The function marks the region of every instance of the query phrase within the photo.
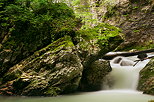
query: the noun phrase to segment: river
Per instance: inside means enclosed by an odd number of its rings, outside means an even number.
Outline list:
[[[150,61],[148,60],[146,60],[138,63],[134,66],[132,66],[136,63],[133,61],[137,59],[135,55],[134,57],[118,57],[110,61],[111,67],[112,67],[112,71],[109,75],[113,84],[112,86],[105,85],[106,89],[106,90],[99,91],[95,92],[81,92],[69,95],[63,95],[55,97],[24,97],[26,96],[18,97],[12,97],[0,96],[0,102],[147,102],[153,100],[153,102],[154,102],[154,96],[150,95],[142,94],[143,93],[136,90],[138,82],[139,75],[139,71]]]
[[[148,102],[150,100],[154,100],[154,96],[148,95],[144,95],[140,92],[129,90],[109,90],[107,91],[90,92],[86,93],[77,93],[73,95],[67,95],[55,97],[0,97],[0,102]]]

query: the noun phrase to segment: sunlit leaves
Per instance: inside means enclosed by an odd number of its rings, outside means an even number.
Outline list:
[[[76,25],[76,21],[73,10],[63,3],[53,3],[52,0],[16,0],[16,2],[5,5],[4,9],[0,12],[1,20],[3,21],[0,26],[2,28],[0,29],[4,34],[8,34],[9,33],[11,37],[11,38],[7,40],[10,41],[4,45],[10,46],[8,45],[12,46],[12,41],[16,43],[13,43],[14,46],[23,43],[24,43],[28,48],[30,43],[36,43],[36,42],[45,44],[50,43],[55,40],[65,35],[71,35]]]
[[[82,29],[79,31],[77,32],[79,32],[78,35],[79,36],[86,40],[93,40],[97,43],[102,46],[104,46],[104,47],[109,45],[111,37],[112,38],[114,38],[120,35],[121,33],[121,29],[118,28],[114,26],[104,23],[101,23],[96,26],[90,28],[90,26],[88,29],[88,27],[84,29]]]

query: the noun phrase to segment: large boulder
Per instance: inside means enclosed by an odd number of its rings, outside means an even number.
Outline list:
[[[1,93],[0,94],[23,95],[30,96],[48,96],[46,95],[52,96],[54,95],[67,93],[75,91],[78,87],[82,74],[83,67],[81,63],[81,61],[76,52],[74,49],[74,45],[71,40],[72,39],[68,36],[65,37],[60,39],[51,44],[44,48],[36,52],[31,56],[12,67],[4,76],[2,79],[2,82],[0,86]]]
[[[83,76],[80,84],[80,88],[79,89],[83,91],[94,91],[101,90],[104,83],[103,84],[105,76],[112,70],[110,66],[109,61],[102,60],[98,60],[94,62],[93,62],[90,67],[84,70],[83,72]]]
[[[150,59],[152,60],[147,64],[145,68],[140,71],[140,75],[138,89],[139,90],[144,92],[142,93],[154,95],[154,59]]]

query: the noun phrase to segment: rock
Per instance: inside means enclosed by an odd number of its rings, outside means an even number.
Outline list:
[[[99,61],[102,57],[103,56],[107,53],[114,50],[123,40],[120,35],[115,35],[114,37],[110,37],[108,40],[108,44],[104,45],[103,41],[106,41],[104,40],[99,41],[101,42],[97,42],[98,40],[98,38],[95,38],[96,36],[89,41],[85,39],[81,39],[81,40],[76,46],[78,53],[79,56],[82,61],[82,64],[84,68],[83,71],[83,75],[80,83],[79,90],[82,91],[96,91],[101,89],[102,87],[103,77],[108,74],[111,69],[108,61]]]
[[[43,9],[46,11],[44,12],[43,13],[41,7],[39,7],[32,12],[33,11],[27,8],[29,8],[34,6],[36,2],[36,1],[32,1],[28,3],[34,4],[32,5],[26,6],[26,5],[21,6],[24,2],[20,2],[14,1],[14,3],[6,3],[1,9],[2,13],[0,14],[2,15],[6,14],[7,20],[3,20],[3,23],[6,24],[4,29],[2,24],[1,26],[0,33],[0,77],[2,77],[9,69],[11,67],[18,63],[24,59],[30,56],[35,52],[43,48],[51,43],[56,40],[66,35],[70,35],[72,38],[75,34],[75,29],[79,28],[80,20],[76,18],[74,13],[73,10],[64,3],[52,3],[52,1],[49,3],[48,1],[44,1],[45,5]],[[11,11],[3,8],[7,7],[5,8],[9,7],[14,7],[22,8],[15,13],[12,13],[15,11]],[[39,5],[43,4],[39,1],[37,1],[37,2],[38,6]],[[47,15],[50,19],[45,20],[45,19]],[[25,10],[24,10],[20,10],[24,7]],[[40,15],[41,16],[37,16],[36,13]],[[1,19],[5,18],[6,17],[1,17]],[[8,23],[9,19],[10,20],[12,21]],[[51,12],[48,15],[47,12]],[[23,17],[27,17],[24,19],[23,21]],[[28,17],[26,13],[28,13]],[[35,20],[38,19],[40,20]]]
[[[154,59],[150,59],[152,60],[145,66],[145,68],[140,71],[140,75],[138,89],[139,90],[144,92],[142,93],[154,95]]]
[[[134,62],[130,60],[126,59],[122,57],[116,57],[113,62],[114,63],[116,64],[120,64],[122,66],[133,66],[134,64]]]
[[[9,69],[11,67],[18,63],[22,60],[31,55],[36,51],[41,48],[45,47],[47,45],[43,38],[39,37],[40,39],[36,41],[33,40],[33,42],[25,43],[24,44],[21,40],[20,44],[14,45],[16,44],[12,45],[8,45],[11,44],[11,41],[7,40],[9,41],[6,41],[6,44],[4,43],[0,50],[0,68],[1,66],[0,71],[0,77],[2,77]],[[26,39],[27,36],[25,34],[24,38]],[[14,40],[14,37],[10,38],[10,39]],[[40,36],[42,35],[38,35],[36,36]],[[15,42],[17,42],[16,40]],[[49,42],[48,44],[50,44]]]
[[[120,0],[113,8],[112,10],[108,10],[106,14],[105,13],[106,18],[103,21],[112,25],[117,26],[122,29],[124,34],[125,34],[125,39],[124,43],[121,44],[117,50],[129,50],[134,48],[136,49],[140,49],[144,47],[144,49],[149,48],[151,47],[152,49],[154,42],[154,40],[153,31],[154,33],[152,21],[154,20],[153,11],[153,6],[154,8],[153,1],[154,0],[141,0],[137,1],[133,0]]]
[[[131,60],[123,59],[120,63],[121,66],[133,66],[134,64],[135,63]]]
[[[73,6],[77,13],[84,17],[82,18],[86,18],[88,19],[92,18],[92,20],[95,19],[95,23],[91,21],[90,25],[88,20],[87,19],[87,23],[85,19],[85,24],[89,26],[94,26],[99,22],[108,23],[111,25],[113,25],[122,29],[123,36],[125,40],[119,47],[117,50],[118,51],[134,49],[141,49],[153,48],[154,44],[154,29],[153,31],[154,26],[153,22],[154,20],[154,16],[153,12],[154,6],[154,1],[152,0],[137,0],[139,1],[133,0],[92,0],[86,1],[84,0],[84,1],[75,6]],[[80,7],[81,4],[84,5],[84,3],[86,4],[85,9],[88,7],[86,12],[84,12],[88,14],[87,15],[88,16],[82,15],[83,9],[82,11],[83,5],[82,7],[81,5],[81,10],[77,9],[76,8],[76,7]],[[92,15],[90,16],[88,15],[89,12]]]
[[[102,60],[98,60],[94,62],[90,65],[92,66],[88,68],[83,71],[83,76],[81,80],[80,86],[80,90],[85,91],[94,91],[101,90],[102,88],[103,83],[104,79],[103,78],[112,70],[109,64],[109,61]]]
[[[81,63],[81,61],[76,52],[74,49],[74,46],[69,36],[66,36],[52,43],[46,47],[36,52],[31,56],[12,67],[4,76],[2,80],[2,85],[0,85],[1,86],[5,86],[6,83],[12,82],[13,89],[10,91],[15,95],[36,96],[55,96],[53,95],[68,93],[76,91],[78,87],[82,74],[83,67]]]
[[[121,62],[120,61],[123,59],[120,57],[117,58],[116,57],[113,63],[117,64]]]

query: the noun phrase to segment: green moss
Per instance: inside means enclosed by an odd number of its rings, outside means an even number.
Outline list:
[[[74,44],[73,44],[70,36],[65,36],[55,41],[44,48],[36,52],[39,54],[43,53],[49,50],[51,51],[62,45],[63,47],[63,45],[67,45],[71,46],[69,45],[74,46]]]
[[[140,8],[138,6],[134,6],[132,9],[134,10]]]
[[[44,93],[45,95],[50,96],[56,96],[60,93],[61,89],[57,87],[52,87],[52,86],[48,88],[47,89]]]
[[[140,30],[133,30],[134,33],[140,32]]]
[[[123,34],[120,32],[123,31],[119,28],[106,23],[99,23],[99,24],[95,26],[90,28],[84,29],[79,30],[77,34],[77,40],[79,41],[79,45],[80,47],[83,51],[87,51],[93,53],[93,48],[97,48],[104,49],[104,52],[114,50],[119,44],[123,42],[123,37],[122,39]]]
[[[136,44],[136,42],[132,42],[125,45],[120,46],[115,50],[120,51],[128,51],[134,49],[139,50],[143,50],[150,49],[154,48],[154,46],[153,41],[147,41],[149,42],[145,42],[139,45],[140,44]]]
[[[116,15],[116,11],[117,12],[115,8],[111,8],[113,9],[107,11],[107,12],[103,17],[103,19],[106,19]]]
[[[154,63],[153,65],[154,59],[152,59],[146,66],[145,68],[141,70],[140,75],[140,77],[138,89],[142,91],[146,94],[150,94],[154,95],[154,83],[153,85],[154,79]]]
[[[142,79],[148,79],[146,78],[153,77],[154,75],[154,65],[151,61],[151,63],[148,63],[146,68],[141,71],[143,72],[139,73],[143,76],[141,77],[145,77]],[[154,62],[154,59],[152,59],[153,60]],[[144,81],[143,80],[143,82],[144,82]]]
[[[113,37],[115,37],[122,34],[121,31],[123,31],[119,28],[106,23],[99,23],[99,24],[93,27],[94,28],[80,29],[82,30],[78,31],[78,35],[77,36],[81,37],[87,41],[88,41],[92,40],[97,39],[99,42],[100,40],[105,42],[103,43],[106,43],[106,41]]]
[[[133,46],[127,50],[135,49],[138,50],[143,50],[150,49],[154,48],[154,44],[145,45],[147,44],[143,45],[139,45]]]
[[[33,60],[31,62],[37,61],[39,59],[44,57],[42,56],[47,56],[43,54],[46,52],[50,51],[54,52],[52,53],[57,52],[61,50],[66,48],[64,47],[71,47],[75,45],[73,43],[70,36],[66,36],[64,37],[63,37],[55,41],[44,48],[40,50],[35,52],[33,56],[34,56]]]
[[[6,71],[4,72],[0,71],[0,76],[2,77],[7,70],[14,65],[24,59],[31,55],[36,51],[37,51],[53,42],[58,39],[65,36],[66,35],[73,37],[75,36],[75,28],[77,25],[78,19],[75,18],[75,15],[73,9],[72,9],[65,4],[63,3],[57,3],[49,2],[46,0],[42,1],[38,0],[27,1],[31,4],[27,7],[21,0],[19,1],[13,1],[14,3],[13,4],[3,5],[6,6],[1,13],[2,17],[2,25],[0,25],[0,32],[2,32],[1,40],[4,42],[0,46],[1,55],[5,57],[3,53],[5,49],[12,51],[12,52],[8,53],[11,55],[11,59],[8,60],[9,64],[6,64],[5,63],[5,67],[1,69],[6,69]],[[0,61],[1,66],[4,66],[3,63],[3,58],[1,62]],[[35,53],[36,54],[36,58],[38,53],[39,54],[43,53],[44,48],[42,51],[43,52]],[[52,47],[60,46],[55,44]]]

